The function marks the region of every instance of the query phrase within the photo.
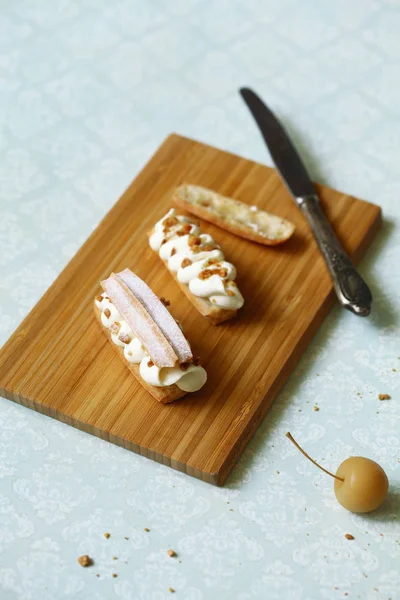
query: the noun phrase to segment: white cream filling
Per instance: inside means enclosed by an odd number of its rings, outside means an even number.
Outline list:
[[[175,209],[171,209],[155,226],[149,241],[151,248],[159,253],[160,257],[166,262],[170,271],[176,273],[178,281],[188,286],[194,296],[203,298],[220,307],[226,309],[236,310],[243,306],[244,300],[236,285],[230,287],[226,285],[227,281],[235,280],[236,270],[234,265],[224,260],[224,254],[219,247],[212,250],[201,250],[208,245],[217,245],[213,238],[208,234],[199,234],[199,228],[186,217],[176,214]],[[206,269],[224,268],[227,272],[226,277],[216,274],[207,279],[199,279],[200,272]],[[189,244],[191,234],[200,237],[201,242],[198,247],[201,251],[193,251]],[[178,219],[178,224],[171,227],[165,232],[163,222],[168,218],[174,218]],[[178,236],[177,232],[185,224],[191,225],[190,234]],[[183,259],[188,259],[193,263],[186,267],[181,267]],[[207,266],[207,262],[212,259],[219,262]],[[226,292],[231,289],[230,295]]]
[[[124,348],[124,356],[126,360],[133,364],[140,364],[139,371],[142,378],[147,384],[159,387],[169,386],[175,384],[183,391],[190,392],[194,392],[200,389],[205,383],[207,379],[207,375],[204,368],[191,363],[185,371],[179,367],[166,367],[160,368],[153,364],[150,357],[146,351],[138,338],[134,336],[131,329],[104,292],[102,294],[103,301],[95,300],[96,305],[101,311],[101,322],[109,330],[115,322],[121,324],[117,333],[111,333],[111,340],[117,345]],[[128,344],[123,342],[118,337],[125,335],[130,336],[131,340]],[[106,309],[110,309],[110,316],[106,317],[104,313]]]

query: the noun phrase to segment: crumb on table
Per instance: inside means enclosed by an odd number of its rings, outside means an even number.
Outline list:
[[[78,558],[78,563],[83,567],[87,567],[91,565],[92,563],[92,559],[87,555],[83,555]]]
[[[379,393],[378,398],[380,401],[387,400],[391,399],[391,396],[389,394],[385,393],[381,394],[380,395]]]
[[[346,533],[345,536],[345,538],[349,540],[353,540],[355,539],[354,536],[348,533]]]
[[[146,527],[144,529],[145,532],[150,532],[150,529]]]
[[[171,593],[175,593],[175,590],[171,587],[169,587],[168,591]]]
[[[169,548],[168,552],[167,552],[170,557],[174,557],[176,556],[176,552],[174,550],[170,549]]]
[[[107,539],[111,538],[110,537],[110,533],[106,532],[105,534],[104,532],[104,537]]]
[[[319,411],[320,410],[318,406],[316,405],[314,405],[313,410],[315,411]]]
[[[116,578],[118,576],[117,573],[113,573],[112,576],[114,578]]]

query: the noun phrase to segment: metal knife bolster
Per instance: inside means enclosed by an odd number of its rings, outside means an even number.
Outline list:
[[[341,304],[356,314],[362,316],[368,316],[371,310],[372,296],[368,287],[337,240],[336,236],[322,210],[317,195],[296,197],[296,202],[302,210],[313,232],[318,245],[322,253],[332,278],[334,287]]]

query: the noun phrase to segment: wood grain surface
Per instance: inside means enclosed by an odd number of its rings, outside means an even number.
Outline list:
[[[334,301],[330,279],[307,225],[274,170],[236,156],[176,135],[171,134],[5,345],[0,352],[0,393],[10,399],[186,473],[217,485],[223,484],[236,459],[255,430]],[[148,244],[146,232],[171,207],[171,191],[183,181],[209,187],[221,193],[262,207],[296,223],[295,235],[282,247],[268,248],[236,237],[204,222],[201,228],[214,236],[238,270],[237,282],[247,302],[237,318],[220,326],[213,326],[194,309]],[[169,405],[161,405],[145,391],[115,353],[100,330],[93,314],[93,297],[99,290],[99,280],[126,267],[130,268],[146,281],[158,295],[170,299],[172,314],[181,321],[195,353],[208,371],[208,382],[201,391]],[[380,223],[380,208],[325,187],[318,187],[323,207],[346,250],[358,261]]]

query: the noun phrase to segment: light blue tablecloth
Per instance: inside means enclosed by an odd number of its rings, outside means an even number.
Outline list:
[[[0,14],[0,188],[1,340],[6,340],[169,132],[174,131],[269,164],[269,156],[237,90],[242,85],[255,86],[289,127],[316,179],[383,206],[385,224],[360,268],[374,290],[374,315],[366,321],[334,308],[222,490],[216,489],[0,398],[0,599],[5,600],[105,600],[163,600],[174,595],[185,600],[265,599],[314,600],[349,597],[376,600],[400,599],[399,479],[400,475],[400,344],[399,340],[400,248],[399,220],[400,96],[400,4],[398,0],[212,0],[22,0],[2,3]],[[331,479],[307,463],[283,435],[289,429],[312,455],[333,471],[351,453],[373,457],[387,470],[392,486],[391,498],[377,514],[364,517],[349,514],[334,501]],[[85,570],[77,564],[77,556],[88,553],[96,564]],[[390,393],[392,400],[379,402],[378,393]],[[168,547],[179,553],[175,559],[167,555]]]

